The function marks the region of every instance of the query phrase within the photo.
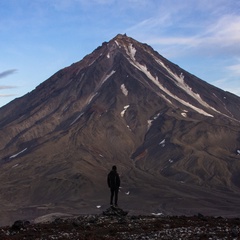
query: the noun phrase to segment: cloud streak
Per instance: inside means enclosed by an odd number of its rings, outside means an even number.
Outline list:
[[[240,64],[233,64],[235,65],[227,66],[226,69],[230,71],[231,71],[232,75],[240,77]]]
[[[0,78],[3,78],[8,76],[17,72],[17,69],[9,69],[11,70],[7,70],[3,72],[0,72]]]
[[[238,44],[240,41],[240,16],[225,16],[215,22],[203,32],[199,32],[198,34],[193,33],[188,36],[184,36],[179,35],[175,36],[163,35],[159,37],[152,36],[147,40],[151,44],[167,45],[165,46],[173,45],[177,46],[182,45],[187,47],[187,49],[191,48],[195,48],[196,50],[207,49],[211,48],[215,53],[229,52],[229,50],[233,51],[237,54],[240,53],[240,45]]]
[[[1,99],[3,97],[10,97],[17,96],[17,94],[0,94]]]
[[[222,3],[226,3],[226,8],[225,9],[218,5],[218,1],[213,1],[213,3],[205,4],[205,7],[201,4],[192,4],[191,1],[185,1],[189,4],[178,5],[178,8],[171,5],[167,10],[165,6],[161,5],[151,18],[146,18],[127,29],[128,32],[147,43],[160,46],[164,48],[170,48],[178,54],[179,45],[185,49],[181,49],[182,54],[186,55],[189,50],[196,52],[194,53],[217,55],[222,54],[239,56],[240,52],[240,17],[238,13],[234,11],[233,4],[231,5],[225,1],[221,0]],[[195,16],[191,16],[193,11],[195,15],[202,15],[201,21],[188,21]],[[230,12],[229,7],[232,7]],[[174,0],[170,3],[173,4]]]
[[[0,72],[0,79],[3,78],[8,77],[8,76],[13,74],[17,72],[17,70],[15,69],[11,69],[9,70],[5,70],[7,71]],[[16,86],[2,85],[0,85],[0,90],[12,89],[17,88]],[[18,95],[16,94],[0,94],[0,98],[11,97]]]
[[[0,90],[6,89],[10,89],[17,88],[16,86],[0,86]]]

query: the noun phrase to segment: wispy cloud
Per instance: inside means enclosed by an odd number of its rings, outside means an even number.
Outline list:
[[[220,55],[218,54],[235,55],[235,56],[240,54],[240,18],[239,13],[235,12],[234,5],[229,4],[227,1],[221,0],[222,5],[217,1],[212,1],[209,3],[204,0],[205,4],[193,4],[191,1],[187,1],[180,5],[168,7],[170,3],[165,7],[164,5],[160,5],[151,18],[147,18],[137,23],[128,29],[129,32],[144,41],[150,44],[162,46],[164,49],[170,48],[179,55],[179,45],[184,48],[180,51],[185,55],[190,49],[196,53],[203,54]],[[192,21],[194,18],[193,14],[201,16],[201,21]],[[223,9],[223,2],[226,7]],[[171,1],[172,5],[175,1]],[[143,31],[146,35],[142,34]],[[187,2],[189,4],[183,4]]]
[[[233,64],[235,65],[227,66],[226,69],[230,71],[232,75],[237,76],[239,76],[240,78],[240,64]]]
[[[17,70],[15,69],[9,69],[11,70],[7,70],[3,72],[0,72],[0,78],[3,78],[8,76],[17,72]]]
[[[13,74],[17,72],[17,70],[15,69],[11,69],[9,70],[5,70],[7,71],[0,72],[0,79],[3,78],[8,77],[8,76]],[[0,90],[12,89],[17,88],[16,86],[4,85],[0,85]],[[0,94],[0,98],[7,97],[12,97],[17,95],[15,94]]]
[[[224,16],[205,28],[204,31],[200,31],[197,33],[192,32],[191,34],[183,36],[180,34],[174,34],[174,36],[170,37],[168,32],[167,34],[162,33],[161,36],[150,36],[152,35],[146,37],[146,41],[150,44],[169,46],[173,46],[179,48],[179,45],[182,45],[188,52],[190,48],[191,49],[200,52],[205,51],[204,52],[211,50],[211,54],[222,54],[222,53],[234,55],[239,55],[240,51],[240,44],[239,46],[240,38],[240,16],[230,15],[232,16]],[[147,22],[145,20],[145,25]],[[141,24],[138,26],[141,27]]]
[[[0,94],[0,98],[11,97],[16,96],[19,94]],[[0,86],[0,90],[2,90],[15,88],[17,87],[11,86]]]
[[[17,94],[0,94],[0,97],[10,97],[17,96]]]
[[[240,61],[238,58],[235,62],[235,64],[230,65],[223,67],[222,72],[222,78],[220,78],[212,82],[213,85],[220,87],[220,88],[233,93],[239,96],[240,96],[240,86],[239,82],[240,74]]]
[[[235,78],[231,78],[231,81],[229,81],[229,77],[226,77],[219,79],[212,82],[212,84],[218,87],[234,94],[240,96],[240,89],[239,80]]]
[[[10,89],[17,88],[16,86],[0,86],[0,90],[6,89]]]
[[[220,53],[225,52],[225,53],[229,52],[231,54],[239,54],[240,52],[240,44],[239,46],[240,38],[240,16],[234,15],[225,15],[220,18],[213,23],[206,31],[202,36],[200,36],[202,46],[207,46],[211,47],[215,46],[215,51],[217,48]]]
[[[93,1],[85,0],[52,0],[54,1],[50,2],[55,9],[59,11],[64,11],[73,7],[79,6],[84,7],[89,7],[96,6],[96,4],[103,5],[109,5],[115,2],[115,0],[91,0]]]

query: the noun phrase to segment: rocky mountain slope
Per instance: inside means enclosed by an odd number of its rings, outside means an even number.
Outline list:
[[[205,214],[234,216],[239,214],[240,181],[240,98],[213,86],[194,76],[161,56],[149,46],[141,43],[125,35],[118,35],[79,61],[59,71],[28,94],[13,101],[0,109],[0,180],[1,206],[2,224],[12,221],[20,216],[29,218],[56,211],[71,213],[96,213],[98,205],[107,206],[109,201],[109,192],[106,185],[106,176],[112,165],[116,164],[122,180],[120,199],[121,205],[134,213],[164,212],[166,214],[193,214],[201,210]]]

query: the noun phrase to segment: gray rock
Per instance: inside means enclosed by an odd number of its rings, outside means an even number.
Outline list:
[[[108,216],[118,216],[120,217],[125,216],[129,213],[128,212],[123,210],[120,208],[115,207],[111,206],[111,207],[104,211],[103,210],[103,215]]]

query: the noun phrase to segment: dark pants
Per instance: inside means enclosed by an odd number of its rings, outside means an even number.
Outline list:
[[[113,205],[113,199],[115,195],[115,200],[114,198],[115,201],[114,202],[116,206],[118,202],[118,193],[119,189],[118,188],[116,189],[111,189],[110,206],[111,205]]]

